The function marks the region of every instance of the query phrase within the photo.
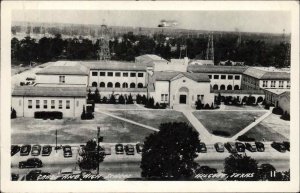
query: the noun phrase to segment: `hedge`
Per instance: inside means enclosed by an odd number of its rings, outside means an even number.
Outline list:
[[[238,137],[237,140],[242,141],[251,142],[256,140],[253,138],[251,138],[246,135],[242,135]]]
[[[212,132],[214,135],[228,137],[230,136],[230,133],[226,131],[218,130],[213,130],[213,132]]]
[[[62,119],[63,117],[63,113],[58,111],[38,111],[34,113],[34,118],[39,119],[46,119],[50,118],[51,120],[56,119]]]
[[[283,110],[279,107],[275,107],[274,109],[273,107],[272,113],[275,114],[279,115],[283,115]]]

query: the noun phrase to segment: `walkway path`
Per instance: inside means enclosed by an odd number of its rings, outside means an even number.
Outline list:
[[[229,139],[230,140],[232,141],[237,139],[240,136],[244,134],[254,127],[258,124],[263,120],[268,117],[268,116],[272,114],[272,111],[267,111],[264,115],[257,119],[249,125]]]
[[[149,129],[155,131],[159,131],[159,129],[146,125],[139,123],[136,122],[128,119],[117,116],[112,114],[105,111],[103,111],[99,109],[95,109],[95,112],[104,114],[108,116],[110,116],[117,119],[133,124]]]

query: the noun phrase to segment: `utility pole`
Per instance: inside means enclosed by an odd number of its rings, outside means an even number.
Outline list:
[[[100,126],[98,126],[97,129],[97,156],[98,154],[97,159],[97,163],[98,161],[97,168],[97,174],[99,174],[99,163],[100,165],[99,160],[99,152],[100,138],[99,140],[100,136]]]

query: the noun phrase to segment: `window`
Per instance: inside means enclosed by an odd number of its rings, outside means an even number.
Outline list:
[[[44,109],[47,109],[47,100],[44,100]]]
[[[28,100],[28,109],[32,109],[32,100]]]
[[[51,109],[55,109],[55,100],[51,100]]]
[[[136,77],[136,73],[130,73],[130,77]]]
[[[118,82],[115,83],[115,88],[120,88],[120,83]]]
[[[104,82],[100,82],[100,87],[103,87],[101,88],[105,87],[105,83]]]
[[[59,76],[59,83],[65,83],[65,76]]]
[[[111,82],[110,81],[107,85],[108,88],[112,88],[113,87],[113,83]]]
[[[213,78],[212,77],[212,75],[208,75],[209,79]]]
[[[161,94],[161,101],[164,101],[164,94]]]
[[[115,72],[115,76],[118,77],[122,76],[121,75],[121,73],[119,72]]]
[[[97,87],[97,83],[96,82],[92,82],[92,87]]]
[[[221,85],[220,88],[220,90],[225,90],[225,85]]]
[[[168,94],[161,94],[161,100],[162,102],[166,101],[167,103],[168,99]]]
[[[92,72],[92,76],[98,76],[98,72]]]
[[[226,79],[226,75],[221,75],[221,79]]]
[[[227,90],[232,90],[232,85],[228,85],[227,88]]]
[[[130,86],[130,88],[135,88],[135,83],[131,83]]]
[[[100,76],[106,76],[106,72],[100,72]]]
[[[62,109],[62,100],[59,100],[59,109]]]
[[[214,75],[214,79],[219,79],[219,75]]]
[[[76,106],[79,107],[79,101],[76,101]]]
[[[234,88],[234,90],[239,90],[239,86],[237,85],[235,85]]]
[[[70,109],[70,100],[67,100],[66,103],[66,109]]]
[[[282,88],[283,88],[283,81],[279,81],[279,87]]]
[[[262,87],[267,87],[268,85],[268,81],[263,81],[263,83]]]
[[[228,80],[232,80],[233,78],[233,76],[232,75],[228,75]]]
[[[287,88],[290,88],[290,81],[287,81]]]
[[[108,72],[107,75],[108,76],[112,77],[113,76],[113,72]]]
[[[138,85],[138,88],[143,88],[143,84],[142,83],[138,83],[137,87]]]
[[[39,109],[40,107],[40,100],[36,100],[36,109]]]
[[[124,82],[126,83],[123,83],[122,87],[124,88],[128,88],[128,83]]]
[[[218,90],[218,85],[216,83],[213,87],[213,90]]]
[[[240,80],[240,76],[238,75],[236,75],[235,78],[235,80]]]
[[[138,73],[138,77],[143,77],[145,75],[142,73]]]
[[[123,73],[123,77],[128,77],[128,73],[126,72],[127,73]]]
[[[275,87],[275,81],[271,81],[271,87]]]
[[[199,100],[203,101],[204,97],[204,95],[197,95],[197,100]]]

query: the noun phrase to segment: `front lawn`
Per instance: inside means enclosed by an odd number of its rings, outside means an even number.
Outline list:
[[[189,122],[184,115],[180,112],[175,111],[171,110],[131,110],[125,111],[119,110],[121,111],[110,111],[110,113],[139,123],[151,126],[158,129],[161,123],[174,122],[185,122],[189,123]]]
[[[101,130],[101,136],[104,136],[104,142],[111,143],[123,143],[143,141],[146,136],[147,136],[154,131],[133,124],[127,123],[126,124],[122,121],[103,114],[96,114],[94,120],[86,120],[84,121],[79,118],[74,119],[68,118],[61,120],[42,120],[30,118],[19,118],[11,120],[11,139],[12,143],[19,144],[27,143],[32,144],[36,143],[39,144],[55,144],[55,131],[57,128],[58,134],[58,143],[86,143],[90,139],[97,137],[97,126],[100,126]]]
[[[213,134],[216,132],[220,133],[216,135],[219,135],[225,137],[231,137],[243,129],[254,121],[254,117],[256,119],[263,115],[266,112],[256,111],[258,112],[252,111],[195,111],[197,112],[193,112],[193,113],[198,120],[206,127],[209,132]]]

